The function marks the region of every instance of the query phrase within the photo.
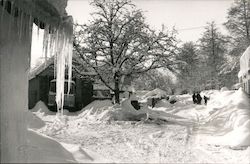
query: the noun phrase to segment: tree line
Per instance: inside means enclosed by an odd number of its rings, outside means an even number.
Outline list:
[[[92,0],[91,5],[95,7],[95,11],[92,15],[92,19],[87,24],[81,25],[75,25],[74,36],[74,50],[76,55],[73,63],[78,66],[90,67],[97,75],[102,83],[115,93],[115,97],[116,103],[119,103],[119,94],[126,81],[128,83],[135,81],[138,88],[169,87],[171,86],[171,90],[176,87],[181,87],[182,89],[207,87],[209,82],[212,85],[229,85],[229,81],[234,82],[233,78],[238,77],[233,72],[237,72],[239,68],[238,58],[249,44],[249,12],[250,6],[248,0],[237,0],[229,10],[227,20],[224,25],[228,30],[231,36],[224,36],[219,30],[214,22],[208,23],[202,36],[197,43],[189,42],[185,43],[180,46],[180,42],[177,39],[177,31],[174,29],[168,29],[163,25],[161,30],[154,30],[146,23],[144,13],[139,9],[129,0]],[[175,74],[178,80],[178,85],[174,85],[170,78],[156,70],[161,68],[165,68],[164,69]],[[227,80],[230,76],[231,80]]]
[[[223,25],[227,30],[229,34],[227,35],[223,35],[218,28],[214,22],[209,22],[205,28],[205,30],[200,39],[196,43],[190,42],[184,43],[180,48],[179,58],[185,61],[186,64],[180,65],[179,69],[180,71],[178,74],[179,84],[183,89],[190,88],[194,90],[207,89],[212,89],[219,88],[223,86],[230,87],[239,81],[237,75],[240,69],[239,58],[249,45],[250,41],[249,31],[250,29],[250,1],[246,0],[235,0],[231,7],[228,10],[227,17],[227,21]]]

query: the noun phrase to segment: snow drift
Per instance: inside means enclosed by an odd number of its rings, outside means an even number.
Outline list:
[[[142,98],[142,99],[151,98],[161,98],[167,96],[167,93],[164,91],[158,88],[155,89],[145,94]]]
[[[39,129],[45,126],[45,122],[40,118],[33,113],[29,111],[27,111],[26,114],[27,127],[31,129]]]
[[[28,142],[26,146],[26,151],[28,154],[28,163],[94,163],[107,162],[111,162],[98,155],[97,154],[86,149],[82,149],[80,145],[61,143],[49,137],[40,134],[32,130],[28,130],[27,137]]]
[[[36,103],[35,107],[30,110],[32,112],[34,112],[40,115],[51,115],[56,113],[51,111],[50,111],[44,103],[45,102],[40,101]]]
[[[183,117],[164,112],[165,111],[153,110],[148,108],[147,105],[142,106],[140,110],[136,110],[132,105],[130,99],[126,99],[121,102],[121,105],[113,105],[108,101],[95,101],[90,104],[81,111],[80,110],[80,114],[76,117],[75,124],[79,125],[83,122],[101,122],[122,121],[148,121],[152,120],[157,121],[165,121],[165,123],[170,122],[182,125],[185,125],[192,124],[192,121],[190,121]]]
[[[212,143],[220,145],[226,145],[235,147],[246,146],[250,146],[250,108],[249,110],[250,105],[248,96],[244,92],[241,87],[237,92],[231,91],[226,91],[216,92],[213,94],[211,94],[211,100],[208,105],[210,115],[202,122],[203,126],[199,127],[199,134],[206,134],[209,138]]]
[[[28,154],[28,163],[75,163],[77,162],[74,158],[72,154],[63,147],[60,143],[49,137],[44,136],[40,134],[30,130],[28,130],[27,136],[28,144],[26,148],[26,150]]]

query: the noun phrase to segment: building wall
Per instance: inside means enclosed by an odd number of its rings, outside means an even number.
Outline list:
[[[29,99],[28,105],[29,103],[29,109],[32,109],[36,104],[39,100],[39,80],[38,78],[34,78],[30,80],[29,83],[29,97],[28,101]]]
[[[43,101],[46,105],[48,102],[48,97],[50,85],[50,81],[49,76],[40,76],[38,77],[39,79],[39,100]]]
[[[81,84],[82,94],[81,98],[82,96],[82,107],[84,107],[93,101],[93,85],[92,81],[91,81],[87,79],[81,79]]]
[[[0,10],[0,14],[2,17],[0,25],[0,103],[1,125],[1,162],[5,163],[10,162],[26,162],[27,158],[25,151],[26,143],[26,135],[25,118],[24,120],[25,113],[28,109],[28,77],[30,56],[31,42],[31,29],[28,23],[30,19],[25,15],[22,22],[24,30],[20,29],[22,33],[21,38],[18,34],[19,28],[14,17],[9,15],[5,10],[3,11],[1,6]]]
[[[39,100],[43,101],[46,105],[48,102],[48,97],[50,86],[50,81],[54,79],[54,68],[53,66],[49,66],[46,68],[34,77],[33,79],[29,80],[29,109],[32,109]],[[73,110],[72,108],[71,111],[76,111],[80,110],[85,106],[92,102],[93,90],[93,82],[89,79],[91,78],[80,78],[78,77],[76,72],[74,70],[72,73],[72,80],[75,82],[76,86],[76,95],[75,100],[76,106]],[[67,71],[66,73],[66,79],[67,77]],[[39,95],[37,96],[33,96],[37,94]]]

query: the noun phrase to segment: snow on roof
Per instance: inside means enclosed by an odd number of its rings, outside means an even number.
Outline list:
[[[33,79],[34,78],[41,73],[50,66],[54,67],[54,56],[52,56],[52,57],[48,59],[44,62],[30,70],[29,75],[29,80]],[[84,71],[81,71],[81,75],[91,76],[95,76],[96,74],[96,73],[92,71],[88,72]],[[73,70],[74,72],[74,69]]]
[[[54,64],[54,57],[52,57],[50,58],[41,64],[37,67],[33,68],[29,73],[29,80],[33,79],[34,78],[42,72],[51,65]]]
[[[108,87],[103,84],[98,83],[94,83],[93,85],[93,89],[96,90],[110,90]]]
[[[240,58],[240,70],[238,74],[238,77],[241,77],[248,73],[248,72],[250,69],[250,45],[245,51],[241,57]]]

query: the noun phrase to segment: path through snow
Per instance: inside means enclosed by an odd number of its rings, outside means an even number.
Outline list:
[[[70,115],[64,116],[63,121],[59,120],[55,121],[53,115],[40,115],[36,113],[41,119],[46,120],[46,125],[36,131],[49,136],[57,140],[68,150],[73,154],[76,160],[80,162],[86,161],[86,157],[90,157],[87,162],[106,162],[131,163],[249,163],[250,159],[250,147],[237,147],[238,151],[227,145],[210,142],[212,137],[218,136],[216,132],[208,133],[213,129],[219,132],[224,129],[216,124],[218,123],[225,123],[227,132],[231,127],[231,131],[234,132],[233,127],[237,127],[235,121],[238,118],[242,118],[243,123],[248,121],[249,116],[245,107],[249,107],[246,99],[241,97],[240,92],[230,93],[229,91],[221,92],[214,91],[210,93],[215,99],[211,99],[209,106],[192,104],[190,95],[175,96],[179,101],[175,104],[170,104],[166,101],[157,104],[155,108],[149,109],[151,113],[158,116],[162,113],[164,117],[169,116],[174,116],[175,121],[150,120],[144,121],[129,121],[106,119],[125,113],[118,107],[113,107],[108,102],[104,102],[104,105],[92,104],[96,108],[91,108],[91,104],[85,111],[80,112],[76,115]],[[238,115],[233,115],[235,119],[228,119],[232,117],[231,113],[236,109],[240,109],[246,112],[240,112]],[[223,95],[226,100],[218,101],[214,100]],[[239,100],[229,99],[236,95]],[[238,117],[238,116],[243,113],[245,117]],[[242,140],[239,135],[237,140]],[[182,119],[183,123],[177,123]],[[247,136],[247,133],[241,135]]]

